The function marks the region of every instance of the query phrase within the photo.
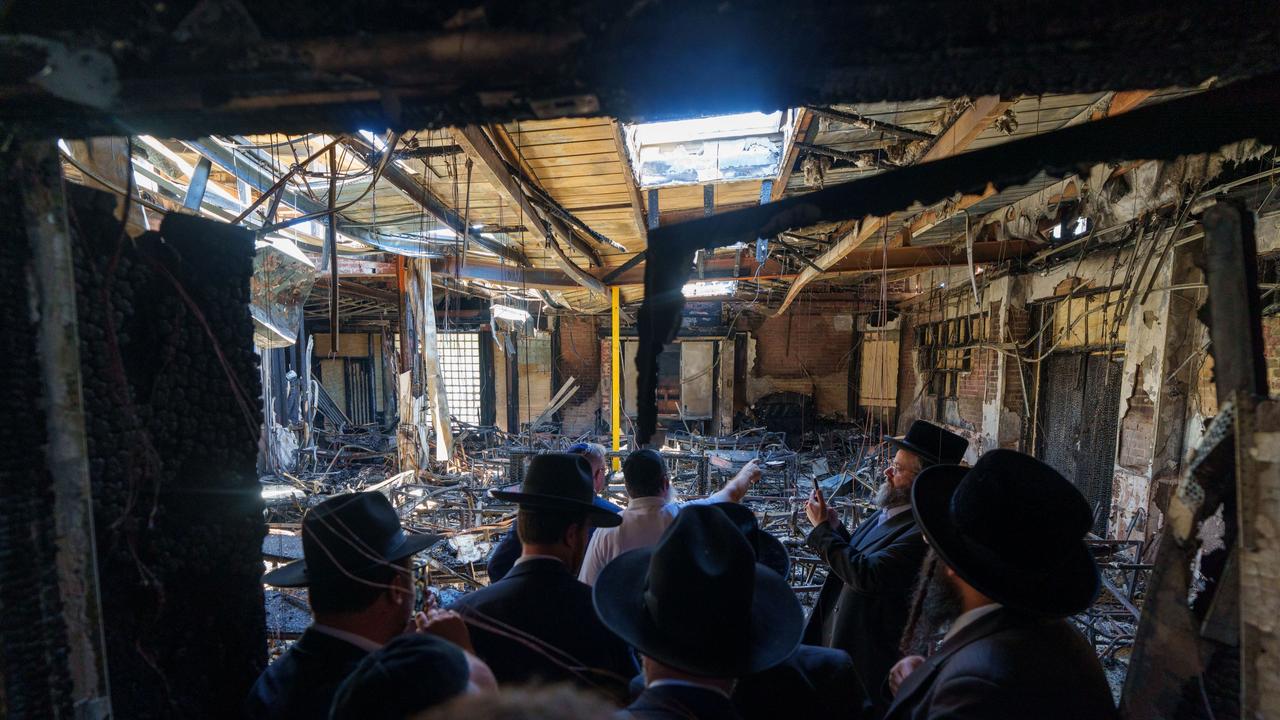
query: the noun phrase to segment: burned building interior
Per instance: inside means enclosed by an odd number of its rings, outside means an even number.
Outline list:
[[[608,449],[611,501],[626,504],[619,461],[635,448],[658,448],[681,498],[707,497],[753,459],[764,473],[743,502],[790,553],[789,585],[809,609],[829,571],[806,543],[805,502],[816,485],[847,525],[867,516],[892,451],[885,439],[924,419],[968,439],[967,464],[997,447],[1030,453],[1068,477],[1089,504],[1102,589],[1092,607],[1070,619],[1097,652],[1123,718],[1280,718],[1280,404],[1280,142],[1280,5],[1255,3],[759,2],[242,2],[235,0],[12,2],[0,6],[0,148],[6,408],[0,507],[0,715],[16,718],[236,717],[253,679],[309,625],[306,591],[263,586],[262,571],[299,558],[305,510],[338,493],[375,490],[389,498],[406,530],[445,536],[412,561],[419,590],[447,600],[489,585],[487,558],[517,512],[487,491],[520,482],[529,458],[589,441]]]

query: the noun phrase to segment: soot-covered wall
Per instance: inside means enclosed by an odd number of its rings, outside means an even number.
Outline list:
[[[56,567],[54,502],[49,471],[41,449],[46,442],[46,418],[40,399],[42,388],[40,368],[36,352],[38,328],[30,277],[33,259],[23,220],[21,187],[14,153],[3,153],[0,158],[10,192],[0,193],[0,307],[4,308],[0,332],[0,352],[6,361],[0,384],[0,410],[6,420],[0,439],[0,718],[45,718],[68,714],[71,707],[71,681],[66,668],[67,640],[62,616]]]
[[[113,197],[72,187],[71,198],[84,393],[102,599],[114,715],[131,718],[239,716],[242,699],[266,660],[261,575],[262,506],[255,468],[260,418],[258,371],[247,304],[254,246],[250,233],[190,216],[168,215],[160,232],[125,238],[111,212]]]

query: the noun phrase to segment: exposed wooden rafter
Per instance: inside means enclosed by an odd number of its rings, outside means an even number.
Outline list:
[[[647,226],[645,217],[644,206],[642,201],[635,171],[631,164],[625,141],[622,134],[621,124],[615,119],[611,119],[611,125],[614,139],[628,192],[628,196],[632,211],[632,221],[635,225],[638,236],[643,239],[647,237]]]
[[[809,128],[814,119],[815,115],[806,108],[798,109],[794,132],[789,140],[789,146],[784,153],[782,164],[779,169],[779,173],[772,187],[770,200],[775,201],[783,196],[800,151],[799,143],[805,142]]]
[[[521,181],[512,174],[503,158],[480,127],[472,125],[462,128],[449,129],[450,136],[476,164],[476,171],[487,182],[508,202],[520,212],[525,226],[532,235],[553,249],[552,257],[558,266],[594,294],[604,295],[603,285],[572,262],[557,244],[555,235],[562,235],[565,242],[575,247],[573,232],[558,220],[548,223],[548,216],[529,199],[521,185]]]
[[[918,162],[925,163],[961,153],[1002,113],[1014,104],[1014,100],[1004,100],[997,96],[985,96],[976,99],[970,107],[960,114],[934,142]],[[864,218],[847,230],[833,246],[814,261],[816,266],[827,269],[884,229],[888,216]],[[805,269],[789,289],[776,314],[784,312],[809,282],[818,277],[819,271],[810,267]],[[978,195],[970,195],[971,205],[983,199]],[[899,237],[897,241],[899,247],[903,238]]]

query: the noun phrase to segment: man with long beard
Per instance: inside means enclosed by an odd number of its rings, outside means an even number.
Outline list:
[[[924,468],[940,463],[959,463],[968,447],[967,439],[925,421],[914,421],[905,436],[888,438],[897,450],[875,499],[881,510],[862,522],[851,534],[845,530],[816,488],[805,509],[814,528],[805,542],[829,565],[829,572],[805,631],[803,643],[843,649],[850,654],[865,691],[865,707],[872,712],[878,709],[879,689],[900,654],[898,645],[909,614],[911,594],[927,548],[911,511],[911,488],[916,477]]]
[[[997,449],[982,456],[972,468],[939,465],[922,472],[914,484],[912,509],[930,548],[922,576],[912,626],[904,636],[904,649],[921,654],[905,656],[890,671],[889,688],[896,694],[884,720],[976,719],[1111,720],[1118,718],[1107,683],[1092,647],[1064,618],[1087,609],[1100,591],[1098,568],[1084,539],[1094,519],[1088,504],[1072,484],[1044,463],[1018,452]],[[939,645],[927,660],[936,635],[946,629]]]

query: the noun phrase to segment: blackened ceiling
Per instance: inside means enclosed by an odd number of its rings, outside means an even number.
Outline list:
[[[570,2],[425,2],[302,0],[243,3],[232,0],[98,0],[15,0],[0,13],[0,122],[7,133],[34,136],[137,133],[184,136],[220,132],[343,130],[384,125],[413,127],[585,112],[631,119],[682,116],[819,103],[1150,88],[1232,80],[1280,70],[1280,2],[1100,2],[910,0],[859,3],[668,0]],[[52,58],[49,41],[73,50],[94,49],[119,78],[118,90],[92,107],[53,96],[31,80]]]

